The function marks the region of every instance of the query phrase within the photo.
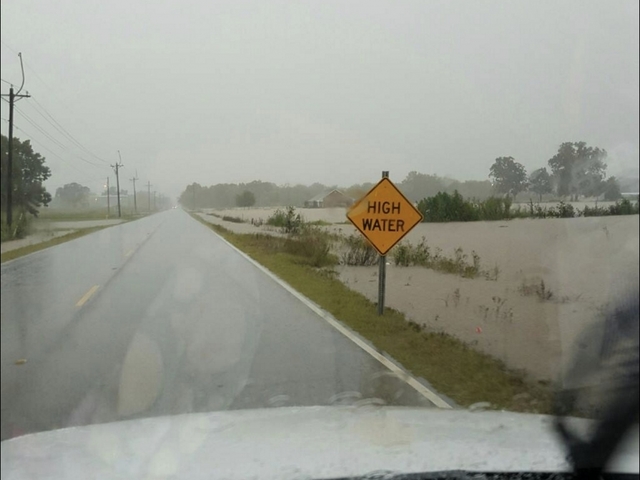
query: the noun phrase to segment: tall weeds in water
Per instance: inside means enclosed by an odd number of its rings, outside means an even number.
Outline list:
[[[523,282],[518,289],[521,295],[526,296],[537,296],[539,300],[543,301],[547,301],[552,299],[554,295],[552,291],[548,289],[543,279],[539,283],[534,283],[528,284]]]
[[[482,275],[488,278],[492,272],[484,272],[481,268],[481,260],[479,255],[474,251],[471,252],[471,260],[461,247],[456,248],[452,257],[443,255],[441,249],[437,248],[432,250],[427,243],[425,237],[422,237],[421,241],[415,245],[408,243],[402,243],[395,247],[392,253],[393,260],[396,266],[419,266],[431,269],[445,273],[456,274],[466,278],[473,278]]]
[[[378,254],[368,241],[359,234],[354,234],[343,238],[343,250],[340,257],[341,263],[345,265],[356,266],[368,266],[375,265],[378,261]]]

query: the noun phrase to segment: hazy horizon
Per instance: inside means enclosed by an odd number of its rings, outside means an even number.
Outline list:
[[[639,38],[637,1],[585,1],[510,3],[491,1],[324,2],[320,3],[169,1],[151,6],[119,0],[103,3],[61,1],[55,3],[27,1],[2,3],[2,92],[22,82],[17,52],[24,54],[26,81],[24,89],[33,96],[17,103],[15,137],[33,139],[34,148],[46,157],[53,175],[46,185],[49,191],[74,181],[99,191],[107,176],[116,179],[109,167],[122,153],[122,188],[131,189],[130,178],[137,172],[141,186],[150,180],[154,190],[176,197],[187,184],[246,183],[258,179],[279,184],[321,184],[345,186],[379,180],[381,170],[390,170],[392,180],[402,181],[410,170],[463,180],[485,180],[496,157],[511,156],[531,170],[545,165],[563,141],[583,141],[608,150],[609,175],[638,177],[639,137]],[[48,121],[48,115],[104,163],[78,147]],[[8,119],[7,103],[2,101],[2,119]]]

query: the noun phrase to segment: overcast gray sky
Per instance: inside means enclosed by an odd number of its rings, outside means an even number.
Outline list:
[[[26,88],[33,97],[18,103],[16,136],[33,138],[53,172],[48,189],[76,180],[98,191],[109,172],[108,166],[77,147],[46,121],[41,106],[91,153],[113,164],[120,149],[124,163],[123,176],[129,179],[136,169],[141,182],[151,181],[156,190],[176,195],[189,183],[247,182],[256,179],[284,183],[350,184],[378,180],[381,170],[391,170],[391,178],[400,181],[411,170],[468,179],[485,179],[495,157],[511,155],[531,170],[546,164],[561,142],[582,140],[609,151],[609,173],[638,175],[639,129],[639,56],[638,1],[375,1],[303,2],[191,0],[162,1],[108,0],[5,0],[1,5],[2,79],[20,85],[18,50],[26,62]],[[2,102],[2,119],[8,119],[7,103]],[[64,146],[65,150],[42,133],[39,128]]]

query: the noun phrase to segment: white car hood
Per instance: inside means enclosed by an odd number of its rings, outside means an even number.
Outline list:
[[[447,411],[434,409],[355,407],[289,407],[258,410],[244,410],[154,418],[64,429],[19,437],[1,443],[1,479],[149,479],[153,478],[216,479],[248,479],[339,478],[381,471],[409,473],[457,470],[492,472],[529,471],[569,471],[565,450],[553,431],[552,418],[547,416],[498,412]],[[638,431],[636,427],[618,452],[608,470],[622,473],[638,473]],[[588,422],[576,421],[576,428],[586,431]]]

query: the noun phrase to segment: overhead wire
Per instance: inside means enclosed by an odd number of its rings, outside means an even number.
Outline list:
[[[45,121],[46,121],[56,130],[68,140],[72,142],[73,144],[73,141],[69,138],[67,134],[66,134],[54,123],[48,118],[40,111],[39,110],[34,108],[34,109],[39,115],[43,117]]]
[[[15,54],[17,55],[18,53],[10,46],[6,43],[4,39],[0,39],[0,42],[4,45]]]
[[[106,164],[109,165],[108,161],[95,154],[84,145],[75,137],[39,102],[35,98],[30,97],[34,102],[56,125],[51,124],[57,130],[71,142],[97,160]],[[21,54],[14,49],[3,39],[1,39],[2,44],[15,54],[19,56],[21,61],[21,69],[23,69],[23,65],[33,72],[40,82],[50,90],[52,89],[33,68],[27,62],[23,60]],[[34,108],[40,114],[44,116],[42,112],[38,111],[34,104]],[[9,82],[3,79],[7,84],[14,85]]]
[[[68,148],[58,140],[54,138],[40,126],[30,117],[23,111],[16,106],[15,109],[32,125],[44,135],[64,150],[67,150]],[[72,154],[84,162],[93,166],[99,167],[100,165],[90,161],[81,156],[76,153]]]
[[[14,128],[19,131],[25,134],[28,139],[39,145],[46,150],[52,155],[64,163],[78,172],[83,175],[82,180],[89,181],[98,181],[102,180],[102,177],[94,177],[90,174],[80,169],[64,158],[55,152],[39,141],[35,139],[33,135],[20,127],[14,123]],[[2,118],[6,123],[9,120]]]
[[[60,155],[49,148],[41,142],[35,139],[33,135],[18,126],[14,123],[14,128],[22,132],[28,136],[30,140],[32,140],[46,150],[55,157],[78,172],[85,176],[85,179],[92,181],[97,181],[98,177],[91,177],[91,175],[85,171],[81,170]],[[23,112],[20,112],[29,123],[41,133],[47,137],[50,140],[59,145],[61,144],[54,139],[45,131],[25,116]],[[93,166],[100,167],[100,165],[94,164],[82,159],[82,157],[77,157]],[[63,146],[62,146],[63,150],[67,149]]]
[[[38,102],[34,97],[31,97],[34,103],[57,125],[56,129],[61,130],[63,134],[67,136],[69,140],[76,144],[80,148],[90,155],[106,164],[109,164],[109,162],[96,155],[81,143],[62,126],[45,107]],[[34,109],[39,113],[44,116],[35,106],[34,105]]]
[[[30,70],[47,89],[52,90],[53,90],[51,86],[47,84],[37,72],[30,65],[30,64],[25,61],[24,60],[24,65]],[[1,43],[7,47],[10,51],[16,55],[20,54],[3,40],[1,40]]]
[[[14,106],[14,109],[29,123],[41,133],[60,148],[63,149],[67,149],[62,143],[57,140],[41,127],[37,124],[17,106]]]
[[[99,161],[109,166],[109,162],[95,154],[84,145],[75,137],[39,102],[35,98],[30,97],[34,103],[28,102],[34,109],[41,116],[67,141],[87,154]],[[87,164],[97,167],[102,166],[88,160],[76,153],[71,152],[62,142],[56,139],[23,111],[13,104],[16,111],[29,123],[57,146],[62,149],[75,156]],[[7,44],[4,39],[0,39],[2,44],[15,54],[21,57],[21,69],[23,63],[49,91],[54,91],[30,65],[22,60],[20,53]],[[30,135],[30,139],[37,143],[57,158],[66,163],[77,171],[86,175],[76,167],[44,145],[36,140]],[[28,135],[28,133],[14,124],[15,128]],[[2,79],[2,81],[12,86],[12,83]],[[9,103],[6,99],[2,99]]]

